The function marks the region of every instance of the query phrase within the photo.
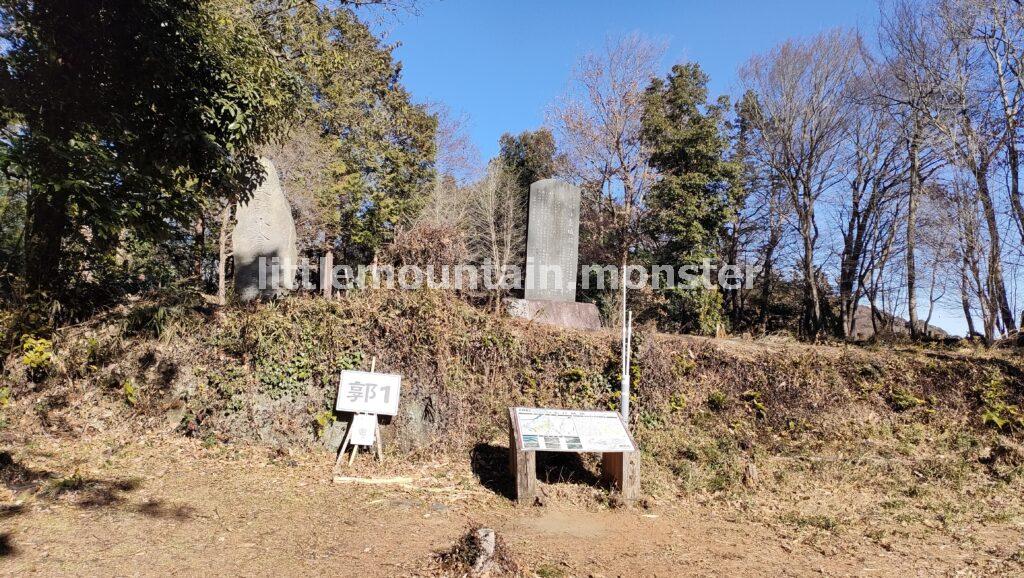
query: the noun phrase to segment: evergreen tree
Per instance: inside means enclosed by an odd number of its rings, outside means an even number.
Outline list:
[[[265,26],[283,60],[301,84],[305,93],[302,110],[303,122],[315,126],[328,146],[325,161],[330,176],[325,185],[310,191],[295,191],[312,197],[314,227],[323,233],[324,250],[339,248],[349,259],[368,262],[382,245],[392,239],[396,228],[414,216],[420,207],[434,175],[436,118],[422,105],[415,104],[400,82],[401,65],[394,60],[389,46],[384,45],[344,2],[297,2],[293,0],[278,0],[259,4],[254,17]]]
[[[724,133],[724,115],[729,103],[724,96],[713,104],[708,102],[707,76],[696,63],[675,65],[666,79],[653,79],[645,94],[642,138],[651,151],[651,165],[660,174],[648,197],[647,231],[650,241],[651,256],[657,264],[678,266],[714,256],[720,232],[730,213],[730,192],[738,170],[726,159],[727,137]],[[681,329],[707,333],[713,331],[721,318],[720,293],[714,291],[700,294],[683,294],[675,292],[669,296],[669,307]]]
[[[205,195],[252,191],[259,176],[255,147],[273,138],[294,106],[294,87],[251,20],[238,17],[237,4],[228,1],[178,0],[126,0],[105,2],[100,10],[93,3],[74,1],[3,0],[0,4],[0,40],[5,45],[0,68],[0,109],[8,122],[1,157],[6,175],[26,184],[25,271],[29,290],[60,295],[83,263],[96,262],[108,255],[130,234],[142,239],[159,239],[190,223],[198,214]]]
[[[520,187],[528,193],[529,187],[533,182],[555,176],[557,163],[555,141],[550,129],[542,128],[535,131],[524,131],[518,135],[507,133],[503,134],[499,140],[500,149],[499,157],[510,170],[515,174]]]
[[[728,101],[724,96],[715,104],[708,104],[707,87],[708,77],[696,63],[675,65],[666,80],[654,79],[646,92],[643,125],[644,141],[651,149],[651,163],[661,176],[649,195],[649,232],[654,241],[655,257],[669,263],[684,263],[713,255],[719,233],[729,214],[732,183],[737,174],[736,166],[726,160],[727,138],[723,130],[725,112],[728,108]]]

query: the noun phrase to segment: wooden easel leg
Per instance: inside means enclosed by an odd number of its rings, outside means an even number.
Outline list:
[[[351,434],[351,423],[350,423],[340,448],[338,454],[334,467],[337,468],[341,463],[348,445]]]
[[[354,444],[352,446],[352,451],[349,459],[348,466],[352,466],[353,463],[356,456],[358,452],[358,446]]]
[[[515,481],[516,478],[515,474],[516,472],[516,453],[515,451],[517,446],[515,429],[510,418],[509,429],[509,444],[508,465],[508,469]]]
[[[622,453],[602,453],[601,476],[602,481],[608,485],[610,489],[621,490],[622,457]]]
[[[513,477],[515,485],[515,495],[518,502],[523,503],[529,503],[535,498],[537,486],[536,459],[536,451],[519,451],[513,450],[514,454],[514,462]]]
[[[375,432],[376,454],[379,462],[383,464],[382,442],[380,434],[379,424],[375,426]]]

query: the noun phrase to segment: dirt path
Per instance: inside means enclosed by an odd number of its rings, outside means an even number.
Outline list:
[[[189,440],[156,438],[123,446],[109,439],[71,441],[41,438],[24,445],[4,444],[15,460],[5,466],[5,485],[0,487],[0,575],[277,575],[407,576],[437,574],[436,553],[451,548],[472,525],[494,527],[525,575],[555,576],[806,575],[995,575],[1017,569],[1023,529],[1012,523],[975,528],[968,541],[923,528],[907,528],[901,539],[881,544],[852,529],[800,528],[758,521],[741,506],[711,501],[701,504],[690,498],[660,498],[647,508],[609,508],[593,497],[601,492],[574,484],[551,485],[546,507],[518,507],[478,482],[467,466],[456,464],[364,466],[354,474],[369,477],[406,476],[413,482],[402,485],[372,485],[332,482],[329,457],[317,454],[274,455],[258,448],[203,448]]]

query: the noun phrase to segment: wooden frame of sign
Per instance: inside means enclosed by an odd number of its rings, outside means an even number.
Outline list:
[[[375,373],[376,357],[371,359],[371,368],[369,372],[343,370],[340,375],[335,411],[351,413],[351,418],[335,462],[335,468],[342,464],[346,450],[351,447],[351,454],[348,460],[350,467],[354,461],[360,445],[375,448],[378,461],[383,462],[382,444],[378,415],[397,416],[401,385],[401,376],[397,374]],[[378,389],[383,392],[383,396],[378,398]]]
[[[534,448],[524,448],[521,442],[523,438],[518,417],[515,408],[509,408],[509,467],[513,480],[514,497],[520,503],[529,503],[536,497],[537,489],[536,452],[546,450]],[[620,494],[621,499],[627,502],[634,501],[640,497],[640,464],[639,451],[635,450],[629,451],[602,451],[601,479]],[[624,423],[623,427],[633,447],[637,447]],[[581,453],[588,450],[565,449],[556,451],[577,451]]]
[[[369,445],[376,448],[375,454],[379,462],[383,463],[383,457],[379,425],[376,414],[355,414],[349,424],[344,438],[339,450],[335,464],[335,469],[339,466],[343,460],[346,450],[350,447],[350,443],[353,439],[353,431],[360,416],[366,416],[374,421],[374,426],[373,439]],[[358,452],[359,443],[351,443],[352,450],[348,462],[348,466],[352,465]]]

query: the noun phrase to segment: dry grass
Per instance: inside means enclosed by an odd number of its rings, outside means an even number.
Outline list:
[[[593,490],[582,483],[541,484],[550,495],[544,508],[517,507],[478,478],[466,459],[453,455],[424,464],[389,458],[383,465],[361,459],[347,475],[370,478],[407,477],[414,481],[402,485],[331,484],[331,456],[307,450],[278,451],[255,445],[212,445],[175,436],[146,435],[125,443],[120,431],[73,440],[36,435],[10,453],[21,470],[47,473],[36,485],[15,490],[5,486],[0,573],[159,575],[173,573],[306,575],[331,572],[372,576],[463,575],[465,557],[438,564],[438,553],[464,552],[466,528],[493,527],[504,544],[501,567],[508,573],[551,576],[656,574],[661,575],[846,575],[854,573],[937,575],[966,571],[974,575],[1008,575],[1024,571],[1019,553],[1022,536],[1019,518],[938,524],[904,515],[901,505],[883,504],[893,513],[879,517],[863,516],[861,495],[871,494],[869,488],[796,468],[784,488],[790,497],[768,487],[726,498],[697,493],[651,497],[644,508],[613,508],[593,497]]]
[[[4,378],[12,400],[0,411],[1,433],[10,445],[52,435],[64,439],[101,435],[128,440],[155,432],[189,436],[210,452],[232,452],[241,446],[270,447],[279,460],[317,448],[319,433],[331,427],[331,406],[338,369],[367,367],[374,356],[379,369],[404,374],[403,413],[385,428],[389,466],[366,474],[395,473],[394,463],[438,477],[447,469],[461,473],[437,487],[456,487],[468,497],[480,491],[507,505],[504,469],[507,406],[528,405],[615,409],[617,402],[618,355],[615,331],[584,333],[541,327],[480,311],[446,293],[370,291],[332,302],[306,298],[216,312],[188,302],[140,302],[54,336],[54,361],[41,379],[33,380],[17,354],[8,358]],[[1009,417],[1022,402],[1022,360],[1012,352],[808,345],[777,340],[710,339],[642,333],[635,338],[633,429],[644,454],[644,490],[653,509],[696,503],[737,522],[754,521],[797,547],[806,546],[821,555],[855,545],[898,551],[936,534],[968,547],[985,528],[1019,525],[1023,516],[1020,435],[1011,421],[1001,429],[985,421],[986,411]],[[606,510],[607,494],[593,485],[597,466],[588,458],[576,461],[547,460],[540,467],[551,502],[586,510]],[[116,501],[132,492],[94,482],[85,471],[63,483],[56,495]],[[757,472],[756,483],[743,482],[752,465]],[[74,473],[54,470],[60,482]]]

